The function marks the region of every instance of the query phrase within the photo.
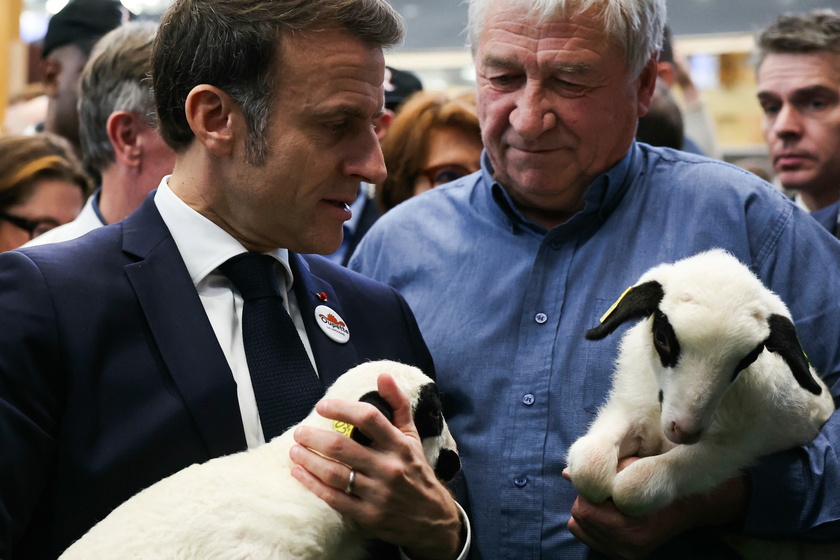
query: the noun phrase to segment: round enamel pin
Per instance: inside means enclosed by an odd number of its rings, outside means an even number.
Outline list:
[[[318,324],[321,329],[329,338],[338,343],[343,344],[348,342],[350,337],[349,330],[342,318],[332,309],[325,305],[318,305],[315,310],[315,317]]]

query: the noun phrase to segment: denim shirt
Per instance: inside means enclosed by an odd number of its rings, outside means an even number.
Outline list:
[[[652,266],[686,257],[713,247],[724,247],[745,263],[790,306],[804,349],[831,388],[840,370],[840,244],[824,228],[768,184],[753,175],[725,163],[677,151],[634,143],[625,157],[588,187],[583,210],[549,232],[522,215],[496,180],[485,153],[481,171],[412,199],[385,214],[363,239],[349,267],[397,288],[410,303],[435,361],[448,421],[461,453],[474,532],[473,549],[484,558],[592,558],[590,551],[570,534],[566,527],[576,491],[562,476],[567,449],[587,428],[608,393],[618,343],[626,326],[602,341],[586,341],[584,334],[628,286]],[[840,422],[835,414],[816,443],[800,451],[779,454],[752,471],[753,495],[746,531],[756,534],[802,533],[840,538],[840,469],[832,452],[840,437]],[[711,550],[695,543],[670,558],[710,558]],[[822,474],[811,472],[817,462]]]

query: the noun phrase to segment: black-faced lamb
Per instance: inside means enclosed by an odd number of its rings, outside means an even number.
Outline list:
[[[250,559],[351,560],[365,556],[365,536],[352,521],[343,517],[292,477],[289,450],[293,444],[294,427],[258,448],[193,465],[145,489],[121,505],[61,555],[61,560],[132,559],[142,558],[212,560]],[[326,398],[356,399],[372,403],[390,417],[389,407],[377,392],[377,377],[388,372],[409,397],[426,458],[441,479],[450,480],[460,468],[456,447],[442,414],[441,403],[435,384],[417,368],[389,361],[363,363],[342,375],[327,391]],[[301,424],[343,431],[347,425],[337,424],[313,411]],[[363,443],[367,436],[354,429],[351,436]]]
[[[713,250],[670,264],[661,265],[648,271],[602,318],[601,325],[588,331],[585,338],[599,341],[627,321],[643,319],[623,334],[610,394],[587,433],[572,445],[567,456],[567,472],[580,495],[599,503],[611,497],[619,509],[630,515],[642,514],[665,506],[677,498],[711,490],[762,455],[811,442],[835,408],[828,389],[809,364],[799,344],[789,311],[781,300],[733,256],[721,250]],[[617,473],[618,459],[630,456],[644,457]]]

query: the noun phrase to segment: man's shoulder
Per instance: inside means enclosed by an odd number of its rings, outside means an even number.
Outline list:
[[[393,292],[393,288],[331,261],[319,255],[299,255],[307,264],[311,274],[327,282],[338,291],[350,292],[357,297],[376,297],[385,293]]]

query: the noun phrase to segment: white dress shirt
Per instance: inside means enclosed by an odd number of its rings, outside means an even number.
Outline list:
[[[219,266],[230,258],[247,251],[238,241],[214,223],[184,203],[168,186],[168,175],[161,182],[155,195],[154,201],[179,250],[231,370],[237,386],[237,395],[248,448],[254,448],[265,442],[245,354],[242,332],[243,299],[225,275],[218,270]],[[279,261],[276,267],[278,285],[284,297],[284,305],[292,318],[311,361],[315,365],[311,348],[292,287],[294,280],[289,263],[288,249],[277,249],[268,253]]]

